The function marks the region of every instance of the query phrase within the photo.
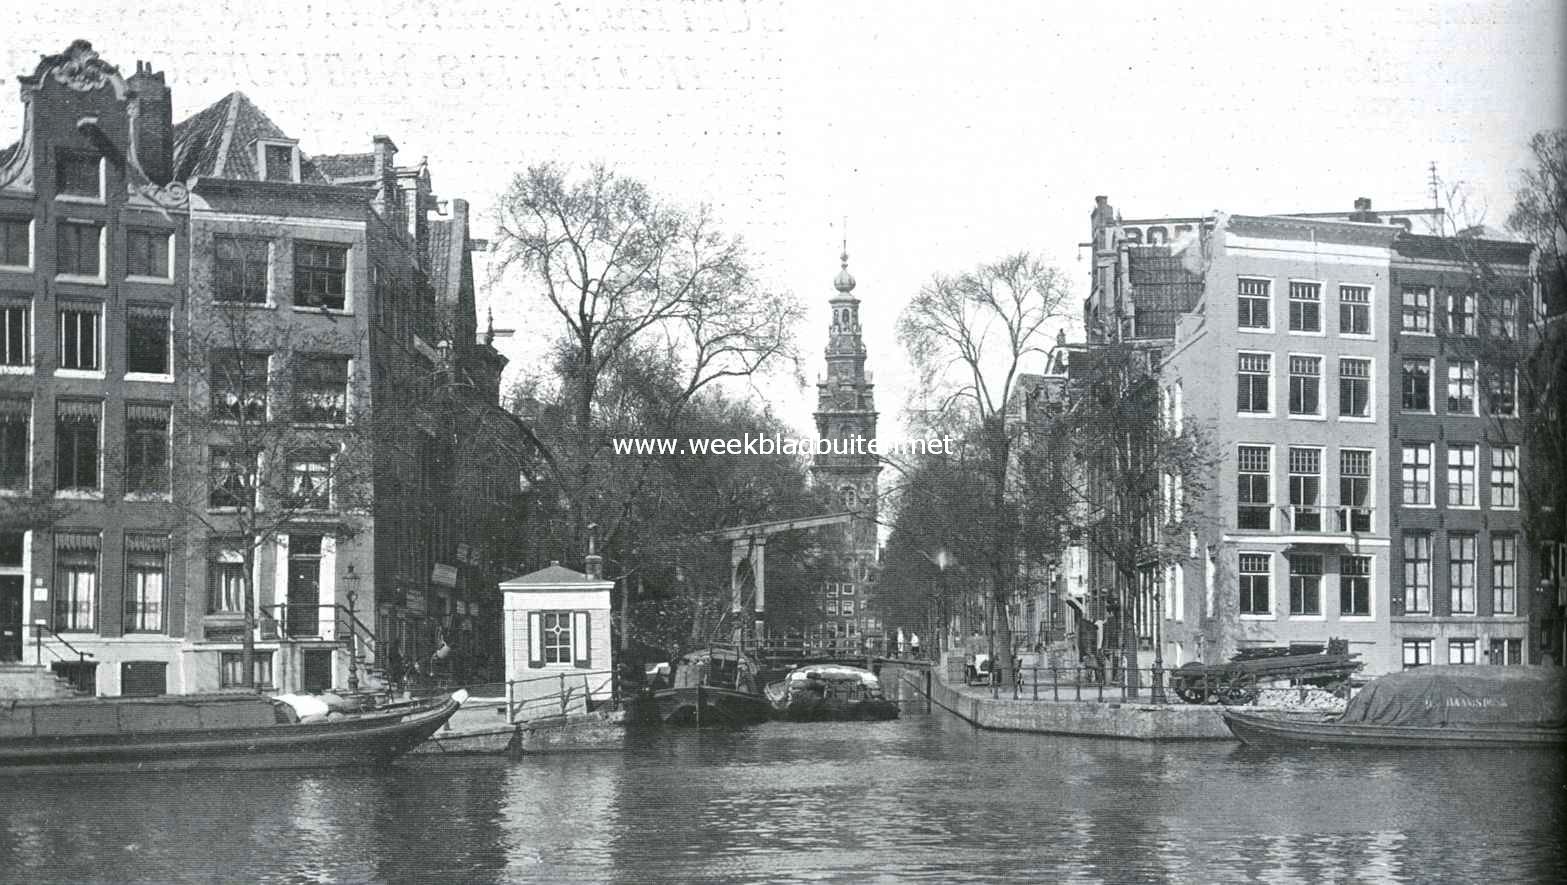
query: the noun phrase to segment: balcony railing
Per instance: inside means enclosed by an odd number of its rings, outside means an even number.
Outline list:
[[[1354,534],[1369,533],[1372,529],[1373,508],[1343,505],[1326,507],[1314,505],[1291,505],[1283,508],[1291,530],[1297,533],[1323,533]]]

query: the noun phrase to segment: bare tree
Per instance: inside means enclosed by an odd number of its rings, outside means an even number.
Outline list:
[[[636,532],[630,521],[645,508],[652,467],[650,455],[615,455],[610,449],[612,438],[640,435],[650,428],[678,428],[680,415],[693,400],[721,379],[745,379],[795,357],[793,330],[803,312],[796,298],[768,290],[755,276],[741,239],[722,233],[706,205],[690,211],[659,200],[643,184],[597,164],[577,179],[560,166],[544,163],[518,176],[502,199],[497,218],[497,280],[513,278],[556,324],[555,368],[560,377],[559,421],[537,425],[569,525],[558,543],[581,550],[588,524],[601,526],[606,558],[624,558]]]
[[[1160,619],[1158,594],[1145,601],[1148,624],[1136,622],[1140,578],[1147,577],[1156,589],[1168,568],[1184,563],[1189,557],[1188,537],[1202,526],[1200,503],[1211,486],[1219,458],[1208,429],[1179,415],[1162,400],[1151,353],[1135,344],[1118,342],[1092,346],[1074,356],[1073,375],[1062,408],[1042,415],[1039,444],[1030,448],[1026,471],[1031,522],[1051,534],[1066,531],[1112,567],[1115,591],[1107,602],[1115,615],[1116,645],[1129,663],[1135,661],[1135,638],[1141,628],[1151,629]],[[1155,643],[1155,670],[1162,668],[1162,654]]]
[[[1007,414],[1019,377],[1029,360],[1044,360],[1051,342],[1052,325],[1063,320],[1069,291],[1061,273],[1027,253],[1017,253],[954,276],[935,275],[900,313],[897,332],[920,376],[920,395],[936,400],[935,414],[960,414],[976,429],[972,437],[983,458],[984,506],[969,515],[981,522],[990,540],[981,571],[988,571],[995,608],[1006,612],[1018,569],[1018,520],[1009,482],[1017,426],[1008,423]],[[1003,677],[1010,676],[1012,639],[1009,618],[997,618]]]
[[[349,366],[361,352],[361,338],[346,321],[335,323],[326,331],[307,332],[314,317],[277,319],[240,306],[215,306],[197,319],[177,348],[188,382],[186,395],[175,404],[174,424],[182,436],[171,457],[174,481],[171,500],[194,538],[217,544],[241,566],[224,577],[216,592],[236,596],[227,603],[243,610],[242,685],[254,688],[257,597],[254,585],[258,554],[301,526],[343,540],[358,533],[369,510],[372,490],[372,416],[353,411],[369,384],[363,373],[350,374]],[[136,483],[146,461],[133,451],[120,467],[130,483]]]

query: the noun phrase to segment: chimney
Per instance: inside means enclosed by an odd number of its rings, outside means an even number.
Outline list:
[[[136,61],[136,71],[128,81],[136,111],[135,128],[131,135],[131,152],[136,162],[152,182],[159,185],[167,185],[173,176],[173,133],[171,92],[166,85],[164,72],[154,72],[150,62]]]
[[[1095,199],[1095,206],[1091,214],[1091,240],[1096,244],[1096,248],[1101,248],[1101,239],[1100,232],[1105,228],[1114,224],[1116,217],[1114,209],[1108,202],[1108,195],[1097,195]]]
[[[1372,202],[1370,198],[1361,197],[1354,200],[1354,211],[1349,215],[1349,220],[1353,222],[1380,223],[1381,219],[1378,215],[1372,212]]]
[[[596,581],[602,579],[602,557],[596,553],[596,524],[588,524],[588,552],[584,560],[585,570],[589,578]]]

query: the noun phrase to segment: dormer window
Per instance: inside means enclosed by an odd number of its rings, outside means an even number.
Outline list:
[[[299,156],[296,144],[290,141],[258,141],[258,163],[261,180],[297,183],[300,179]]]

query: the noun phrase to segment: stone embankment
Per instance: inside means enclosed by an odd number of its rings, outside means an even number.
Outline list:
[[[1140,740],[1236,740],[1222,721],[1217,705],[1153,704],[1137,699],[1074,700],[1012,699],[1009,689],[993,699],[989,686],[970,686],[946,681],[940,667],[928,670],[900,669],[896,677],[907,687],[928,695],[933,705],[945,709],[976,726],[986,729]],[[1323,692],[1309,690],[1303,702],[1297,689],[1264,692],[1260,706],[1274,709],[1330,711],[1342,708],[1342,702]]]

